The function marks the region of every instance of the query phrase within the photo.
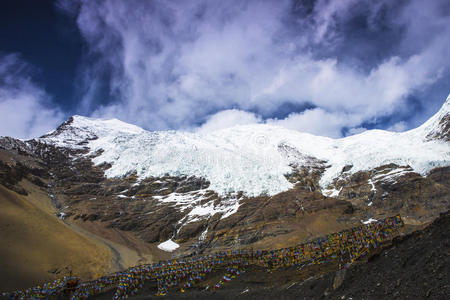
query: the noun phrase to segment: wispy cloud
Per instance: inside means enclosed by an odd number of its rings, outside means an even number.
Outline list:
[[[450,44],[450,10],[446,0],[376,1],[335,0],[301,1],[147,1],[109,1],[79,0],[77,6],[61,0],[60,8],[77,15],[77,23],[89,49],[83,70],[85,90],[81,113],[104,117],[115,117],[152,129],[191,129],[199,127],[203,130],[237,124],[242,120],[273,123],[308,132],[335,137],[363,130],[362,125],[390,116],[399,111],[412,115],[406,104],[410,96],[425,90],[441,80],[450,78],[450,63],[446,54]],[[292,112],[288,115],[277,115],[279,108],[286,104],[307,104],[307,110]],[[420,98],[421,104],[426,107],[428,99]],[[409,128],[404,121],[402,128]]]
[[[48,131],[52,130],[63,121],[63,115],[59,109],[52,107],[51,99],[44,90],[35,84],[31,78],[31,68],[24,62],[20,58],[17,54],[0,55],[0,136],[10,136],[18,138],[32,138],[37,137]]]

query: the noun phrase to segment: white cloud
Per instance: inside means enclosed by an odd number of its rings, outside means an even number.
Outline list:
[[[366,128],[362,127],[356,127],[354,128],[350,128],[347,133],[347,136],[358,134],[363,132],[367,130]]]
[[[284,127],[290,129],[310,133],[316,135],[327,136],[337,138],[342,136],[341,128],[355,125],[359,123],[359,120],[355,119],[344,114],[326,112],[323,109],[317,108],[315,109],[309,109],[299,114],[295,113],[290,115],[286,118],[281,120],[275,119],[268,120],[267,123]]]
[[[289,128],[334,137],[341,136],[343,128],[359,128],[363,122],[369,122],[392,114],[403,106],[407,97],[435,83],[450,67],[446,52],[450,45],[449,39],[442,38],[450,34],[449,17],[439,11],[438,4],[428,4],[420,0],[414,0],[396,7],[392,1],[386,1],[324,0],[317,1],[311,14],[299,17],[292,15],[292,1],[133,1],[96,1],[80,0],[77,22],[81,32],[96,60],[85,68],[85,81],[90,87],[82,105],[86,113],[94,116],[115,117],[151,129],[189,129],[201,119],[208,119],[201,130],[239,123],[236,110],[225,123],[226,113],[209,117],[210,112],[235,108],[241,111],[256,111],[268,118],[268,122],[276,123]],[[340,45],[353,45],[356,49],[364,41],[348,42],[344,26],[358,14],[366,16],[369,30],[376,30],[379,20],[392,31],[402,32],[398,39],[391,42],[397,45],[394,51],[381,59],[369,58],[366,66],[361,67],[340,59],[341,54],[332,51]],[[116,101],[100,106],[96,104],[96,89],[104,71],[108,69],[110,93],[119,97]],[[275,120],[277,109],[287,103],[309,104],[316,109],[293,113],[282,120]],[[414,49],[415,37],[426,38],[427,42]],[[60,5],[66,10],[75,10],[74,5]],[[386,44],[374,44],[370,47],[384,48]],[[386,11],[395,11],[396,15],[389,15]]]
[[[228,110],[221,111],[209,117],[207,121],[201,126],[196,130],[199,132],[209,132],[230,127],[238,125],[244,125],[260,123],[262,122],[261,118],[252,113],[234,109]]]
[[[329,113],[321,109],[317,108],[307,110],[301,113],[294,113],[282,119],[270,119],[264,120],[259,116],[253,113],[234,109],[221,111],[209,117],[205,123],[196,130],[199,132],[208,132],[238,125],[244,125],[260,123],[284,127],[293,130],[310,133],[316,135],[326,136],[338,138],[342,136],[340,128],[347,127],[359,123],[359,119],[354,119],[343,114],[333,113]],[[360,133],[366,129],[360,128],[353,128],[349,131],[353,134]]]
[[[400,132],[406,131],[408,128],[408,127],[406,123],[407,122],[402,121],[398,122],[386,129],[389,131]]]
[[[17,138],[32,138],[40,136],[53,129],[63,121],[63,115],[57,108],[51,107],[51,103],[48,95],[40,88],[33,83],[30,77],[27,65],[18,58],[14,53],[6,56],[0,57],[0,136],[11,136]]]

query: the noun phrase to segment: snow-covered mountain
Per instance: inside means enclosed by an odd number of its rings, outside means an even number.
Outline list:
[[[319,182],[322,192],[326,195],[338,195],[333,185],[343,174],[347,176],[362,171],[371,170],[383,165],[394,164],[401,167],[387,176],[391,178],[410,172],[414,172],[425,175],[434,168],[450,165],[450,143],[444,139],[448,132],[448,121],[450,114],[450,95],[439,112],[418,128],[405,132],[399,133],[380,130],[369,130],[359,134],[339,139],[333,139],[290,130],[280,127],[263,124],[245,125],[220,130],[205,134],[177,131],[148,131],[115,119],[107,120],[74,116],[54,131],[42,137],[39,141],[62,147],[77,149],[89,148],[88,155],[99,154],[92,160],[96,164],[107,163],[112,165],[105,173],[108,178],[121,177],[134,173],[142,180],[150,176],[159,177],[166,175],[177,176],[185,175],[206,178],[210,183],[210,189],[224,195],[241,191],[248,196],[274,195],[292,188],[293,184],[285,177],[296,168],[308,167],[310,164],[321,165],[324,169]],[[385,174],[377,179],[387,179]],[[348,169],[343,173],[344,166]]]
[[[0,184],[11,193],[26,195],[31,199],[45,196],[55,210],[55,214],[65,222],[78,224],[93,234],[114,242],[118,242],[136,252],[140,261],[146,260],[145,253],[153,257],[156,246],[165,251],[173,251],[178,255],[207,251],[253,247],[261,249],[290,246],[310,238],[400,213],[406,224],[425,225],[450,207],[450,96],[439,111],[420,127],[403,133],[374,130],[339,139],[316,136],[265,124],[238,126],[207,133],[172,131],[151,132],[115,119],[105,120],[74,116],[53,131],[38,139],[27,141],[0,137]]]

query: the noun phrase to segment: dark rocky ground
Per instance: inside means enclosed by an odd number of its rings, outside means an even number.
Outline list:
[[[450,214],[448,211],[423,231],[419,231],[402,238],[394,240],[393,245],[379,254],[371,258],[367,264],[358,265],[348,270],[343,283],[338,289],[330,294],[334,297],[345,295],[345,298],[362,299],[449,299],[450,295]]]
[[[269,273],[261,268],[248,269],[246,273],[236,278],[215,292],[205,286],[213,287],[222,275],[218,273],[212,275],[204,282],[182,294],[174,288],[168,296],[160,297],[153,296],[157,287],[151,284],[146,285],[142,291],[132,299],[235,299],[320,299],[449,299],[450,295],[450,212],[446,212],[425,229],[395,239],[392,244],[346,270],[336,272],[336,265],[314,266],[299,272],[294,268],[290,268]],[[96,297],[96,299],[112,299],[112,292]]]

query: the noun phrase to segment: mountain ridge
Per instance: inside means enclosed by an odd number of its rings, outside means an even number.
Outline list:
[[[425,176],[434,167],[450,165],[450,146],[446,143],[439,143],[449,134],[445,124],[450,113],[450,95],[440,110],[423,125],[409,131],[398,133],[380,130],[369,130],[359,134],[338,139],[316,136],[266,124],[242,125],[201,134],[181,131],[147,131],[139,127],[114,119],[105,120],[75,116],[60,126],[57,130],[42,137],[40,141],[58,146],[78,149],[89,148],[89,155],[101,151],[103,153],[93,159],[95,164],[108,163],[112,167],[106,171],[106,177],[119,177],[135,172],[141,180],[149,176],[182,175],[203,177],[211,182],[211,189],[222,195],[241,191],[250,196],[265,194],[272,195],[293,188],[284,175],[292,172],[291,165],[301,166],[312,159],[323,162],[325,169],[320,181],[321,190],[333,190],[332,182],[339,178],[342,169],[348,165],[352,165],[349,173],[372,169],[383,164],[395,163],[399,165],[409,165],[413,170]],[[280,154],[278,149],[286,145],[298,155]],[[154,153],[166,153],[159,157]],[[248,172],[241,172],[246,169],[252,170]],[[305,157],[311,158],[305,162]]]

